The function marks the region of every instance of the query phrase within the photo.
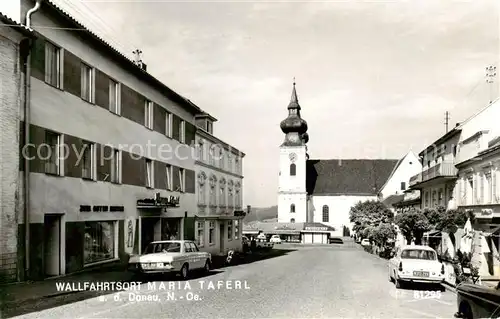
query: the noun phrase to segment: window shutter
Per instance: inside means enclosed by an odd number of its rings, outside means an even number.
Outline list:
[[[81,60],[77,57],[68,51],[64,49],[64,90],[76,96],[80,97],[81,93]]]
[[[33,41],[33,45],[31,55],[31,72],[32,76],[42,81],[45,81],[45,39],[37,38]]]
[[[192,124],[188,122],[185,122],[185,143],[188,145],[194,146],[195,139],[195,135],[196,127]]]
[[[178,141],[180,141],[180,127],[181,119],[177,116],[173,114],[172,115],[172,138]]]
[[[110,85],[110,80],[108,76],[104,73],[97,69],[95,69],[95,104],[103,108],[109,109],[110,99],[109,95]]]
[[[180,170],[179,167],[175,166],[173,166],[172,169],[172,173],[173,191],[180,191],[180,183],[179,174]]]

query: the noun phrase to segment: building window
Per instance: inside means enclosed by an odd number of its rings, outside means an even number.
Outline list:
[[[214,221],[210,221],[209,224],[209,244],[214,244],[215,236],[215,223]]]
[[[173,182],[172,177],[173,172],[172,171],[172,166],[170,165],[166,165],[166,182],[167,190],[172,190],[173,186],[172,187]]]
[[[295,213],[295,204],[291,204],[290,207],[290,213]]]
[[[95,144],[88,142],[83,142],[82,157],[82,178],[94,180],[95,178],[95,162],[94,158],[95,154]]]
[[[205,199],[206,195],[205,193],[206,185],[205,187],[206,181],[206,176],[204,172],[200,172],[198,175],[198,184],[199,188],[198,195],[198,203],[204,205],[205,203]]]
[[[425,207],[429,207],[429,196],[430,198],[429,192],[425,192]]]
[[[185,192],[185,170],[182,168],[179,169],[179,174],[178,178],[179,178],[180,192]]]
[[[494,171],[493,170],[491,179],[492,183],[492,203],[497,203],[499,202],[499,198],[497,190],[497,180],[499,173],[498,175],[497,171]]]
[[[228,158],[227,156],[228,162],[228,169],[231,173],[233,170],[233,165],[232,167],[233,162],[233,158],[231,154],[228,154]]]
[[[152,188],[154,187],[153,180],[154,177],[153,172],[153,161],[149,159],[146,159],[146,185],[148,188]]]
[[[237,239],[239,238],[239,222],[238,220],[234,220],[234,238]]]
[[[121,181],[121,152],[118,150],[113,150],[113,156],[111,165],[112,165],[111,177],[111,181],[114,183],[120,183]]]
[[[489,204],[493,202],[493,196],[492,179],[491,172],[489,172],[485,174],[485,187],[487,191],[487,192],[484,197],[485,201],[484,203]]]
[[[467,197],[471,199],[469,200],[468,198],[468,204],[472,204],[474,203],[475,191],[474,185],[474,181],[473,177],[469,177],[468,180],[468,194],[470,194],[470,198],[468,195]]]
[[[230,207],[234,207],[234,199],[233,195],[234,189],[234,184],[232,180],[231,179],[228,183],[228,206]]]
[[[227,234],[228,238],[226,238],[230,241],[232,240],[233,236],[233,230],[232,225],[233,221],[227,221]]]
[[[223,178],[222,178],[219,183],[220,185],[220,197],[219,206],[225,206],[226,204],[225,198],[226,196],[225,192],[226,180]]]
[[[220,164],[220,168],[223,169],[224,169],[225,159],[225,155],[224,155],[222,150],[218,151],[220,152],[219,160]]]
[[[198,160],[200,161],[204,161],[204,145],[201,141],[198,145],[197,150],[198,148]]]
[[[183,120],[181,120],[179,127],[179,135],[180,141],[181,143],[185,143],[185,121]]]
[[[168,137],[172,137],[172,114],[167,112],[166,115],[166,130],[165,130],[167,138]]]
[[[210,132],[208,133],[213,134],[213,123],[211,121],[207,120],[207,124],[206,129],[207,127],[207,132]]]
[[[216,193],[215,189],[217,180],[214,174],[210,178],[210,206],[216,206]]]
[[[235,160],[235,171],[236,173],[240,173],[240,162],[239,158],[236,157]]]
[[[296,166],[293,162],[291,165],[290,163],[290,176],[296,176]]]
[[[93,73],[93,68],[86,64],[82,63],[81,66],[81,98],[88,102],[93,103],[94,85]]]
[[[404,190],[402,191],[406,190],[406,183],[405,182],[401,182],[401,190]]]
[[[44,154],[45,164],[45,173],[59,175],[61,174],[61,169],[60,161],[59,150],[61,143],[61,135],[54,132],[46,131],[45,134],[45,143],[48,154]]]
[[[204,245],[204,234],[205,222],[203,221],[198,221],[196,224],[196,242],[199,247],[203,247]]]
[[[115,236],[117,233],[115,229],[116,222],[100,222],[85,222],[84,241],[84,263],[89,264],[106,260],[114,259],[116,255],[115,250],[117,240]]]
[[[235,206],[238,208],[242,207],[241,206],[241,201],[240,190],[238,187],[235,191]]]
[[[293,218],[291,218],[290,221],[290,223],[295,223],[295,219]]]
[[[485,179],[483,175],[478,175],[479,182],[479,186],[480,188],[478,194],[478,204],[483,204],[484,202],[485,185]]]
[[[61,67],[62,63],[61,58],[61,49],[50,43],[46,41],[45,46],[45,82],[55,87],[61,88]]]
[[[211,146],[209,150],[209,164],[213,166],[215,165],[215,151],[213,146]]]
[[[147,128],[152,129],[153,129],[153,102],[149,101],[146,101],[145,104],[145,120],[144,124]]]
[[[322,208],[322,221],[325,222],[329,222],[329,207],[326,205],[325,204]]]
[[[120,88],[119,83],[115,81],[110,79],[109,82],[109,110],[114,113],[119,115],[121,113],[120,106]]]

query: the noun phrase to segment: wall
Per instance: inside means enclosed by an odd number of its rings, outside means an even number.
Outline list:
[[[19,124],[21,105],[21,96],[22,92],[20,87],[21,75],[19,61],[19,55],[17,43],[21,40],[21,36],[11,28],[5,27],[0,27],[0,106],[1,110],[0,117],[0,190],[0,281],[13,281],[17,279],[17,226],[19,215],[22,215],[22,209],[18,204],[22,199],[19,195],[20,182],[19,165]]]
[[[382,197],[385,198],[391,195],[398,194],[403,194],[403,191],[407,189],[409,185],[409,181],[411,177],[421,172],[422,166],[417,156],[413,152],[409,152],[402,160],[402,161],[397,169],[383,187],[381,191]],[[403,181],[405,184],[405,189],[400,188]]]
[[[199,246],[201,251],[205,251],[210,253],[213,255],[225,255],[229,250],[240,251],[242,250],[242,244],[241,239],[242,233],[242,226],[239,226],[239,232],[237,235],[235,232],[235,221],[233,220],[197,219],[204,224],[203,241],[204,244]],[[212,244],[209,243],[209,224],[211,220],[215,223],[214,236],[214,243]],[[221,237],[220,228],[221,223],[225,226],[224,237],[224,252],[221,251],[220,242],[220,235]],[[231,223],[231,238],[228,238],[228,223]],[[198,244],[199,244],[198,237],[196,235],[196,240]],[[242,225],[242,221],[240,219],[238,224]]]
[[[424,171],[438,164],[443,162],[448,163],[453,163],[458,153],[458,147],[461,136],[459,132],[446,140],[440,143],[435,145],[431,145],[431,148],[428,150],[424,150],[423,155],[423,159],[422,163]]]
[[[304,146],[293,147],[289,146],[280,147],[279,160],[280,173],[279,174],[279,192],[287,192],[306,193],[306,147]],[[296,176],[290,176],[290,166],[292,162],[289,157],[291,153],[295,153],[297,157],[294,163],[296,166]]]
[[[334,227],[336,230],[336,237],[338,233],[342,234],[342,226],[347,226],[352,232],[352,226],[349,220],[349,213],[352,206],[361,201],[372,200],[377,200],[377,196],[349,196],[345,195],[333,196],[322,196],[314,195],[312,198],[312,204],[314,207],[314,222],[319,222]],[[322,215],[322,209],[323,205],[329,205],[329,222],[323,222]]]
[[[295,219],[295,223],[303,222],[307,221],[307,193],[299,194],[289,194],[285,193],[278,195],[278,222],[290,223],[292,218]],[[295,213],[292,213],[290,208],[293,203],[295,206]]]

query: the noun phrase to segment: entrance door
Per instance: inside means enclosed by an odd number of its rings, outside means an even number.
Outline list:
[[[56,276],[60,275],[61,241],[61,216],[59,215],[48,214],[44,216],[44,266],[46,276]]]
[[[220,252],[224,254],[225,252],[224,242],[225,238],[225,223],[224,221],[220,221],[219,225],[220,229],[219,235],[220,245]]]
[[[147,245],[152,242],[155,241],[155,236],[158,232],[158,230],[157,226],[159,223],[159,218],[152,217],[152,218],[143,217],[140,224],[141,226],[141,252],[143,253]]]

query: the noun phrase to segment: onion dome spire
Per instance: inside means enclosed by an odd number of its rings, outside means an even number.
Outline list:
[[[300,112],[301,108],[298,99],[296,88],[295,78],[294,77],[292,92],[289,104],[287,108],[289,113],[287,118],[281,122],[280,127],[282,131],[286,134],[285,139],[284,145],[296,146],[303,145],[308,142],[309,137],[306,132],[308,128],[306,121],[301,118]]]

